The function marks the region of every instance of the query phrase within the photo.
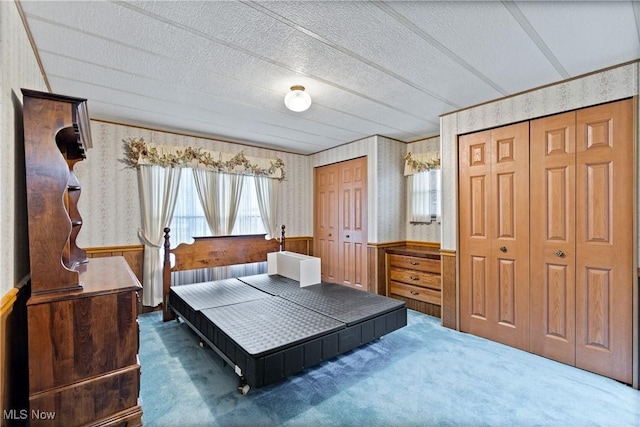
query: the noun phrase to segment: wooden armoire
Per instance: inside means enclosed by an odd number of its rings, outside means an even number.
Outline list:
[[[315,203],[314,226],[314,255],[321,259],[321,280],[336,283],[368,291],[367,282],[367,163],[366,156],[354,159],[315,168],[315,184],[314,199]]]
[[[634,147],[633,100],[627,99],[459,137],[460,315],[460,329],[631,384],[633,372],[633,287],[635,282],[634,243]]]
[[[64,426],[98,425],[141,426],[142,411],[138,401],[140,368],[138,361],[138,294],[140,284],[123,257],[87,258],[85,251],[77,246],[76,238],[82,226],[82,218],[78,209],[81,186],[73,171],[74,165],[85,158],[85,150],[91,147],[91,136],[85,99],[75,98],[23,89],[23,110],[31,291],[27,306],[29,386],[29,425]]]

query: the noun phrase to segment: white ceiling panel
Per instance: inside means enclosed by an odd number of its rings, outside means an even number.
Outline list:
[[[390,12],[399,14],[420,30],[427,40],[434,40],[444,53],[452,56],[478,75],[485,78],[500,91],[502,96],[558,80],[562,78],[501,2],[430,2],[427,8],[415,2],[395,2],[386,7]],[[492,98],[486,98],[475,102],[484,101]]]
[[[599,62],[603,61],[613,64],[637,59],[640,55],[640,46],[638,42],[638,32],[631,2],[606,1],[602,2],[552,2],[544,8],[536,7],[535,4],[526,2],[518,3],[518,7],[562,65],[571,76],[593,71]]]
[[[306,154],[377,134],[407,142],[439,134],[439,114],[639,58],[640,46],[636,16],[640,10],[630,2],[486,2],[426,1],[357,2],[277,1],[273,2],[231,1],[212,2],[153,1],[131,2],[83,1],[21,1],[22,8],[52,92],[88,98],[90,115],[94,118],[223,139]],[[310,109],[300,114],[284,108],[283,97],[293,84],[303,84],[314,100]]]
[[[469,96],[476,96],[478,100],[498,97],[503,95],[464,68],[405,26],[401,25],[379,7],[371,7],[370,3],[352,2],[341,2],[333,3],[313,2],[305,3],[273,2],[260,7],[273,12],[275,16],[290,23],[295,21],[302,30],[348,56],[391,77],[399,87],[405,86],[423,99],[425,103],[442,105],[439,111],[433,113],[438,114],[465,106]],[[393,92],[403,99],[405,95],[394,88]],[[424,112],[431,115],[430,108]],[[376,34],[375,38],[371,38],[372,33]]]

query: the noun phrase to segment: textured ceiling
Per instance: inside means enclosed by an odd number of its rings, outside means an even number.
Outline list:
[[[238,2],[152,1],[135,2],[21,1],[21,5],[52,92],[88,99],[91,118],[216,138],[307,154],[376,134],[408,142],[439,134],[439,115],[473,105],[640,58],[640,3],[634,1],[549,2],[545,1],[514,2],[398,1],[381,2],[349,1]],[[314,100],[310,109],[301,113],[289,112],[282,100],[291,85],[303,84]]]

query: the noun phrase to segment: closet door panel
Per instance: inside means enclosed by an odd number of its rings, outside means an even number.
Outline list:
[[[528,150],[529,131],[528,122],[464,136],[459,138],[460,230],[460,270],[461,330],[525,350],[528,345],[528,212],[529,194],[528,171],[529,157]]]
[[[494,324],[497,318],[497,307],[493,305],[491,295],[496,294],[496,288],[492,280],[492,230],[492,225],[490,221],[491,187],[492,178],[491,171],[491,132],[487,131],[459,137],[459,179],[460,233],[460,323],[462,331],[492,339],[494,332]]]
[[[527,350],[529,346],[529,123],[527,122],[491,130],[492,176],[492,193],[490,197],[492,225],[492,279],[497,285],[497,293],[491,296],[491,304],[497,307],[494,331],[496,341],[518,348]]]
[[[339,279],[338,283],[367,290],[366,247],[367,245],[366,216],[367,209],[366,200],[367,176],[366,169],[367,165],[366,158],[362,157],[338,164],[340,172],[340,181],[339,186],[341,195],[340,199],[339,238],[342,251],[339,256]]]
[[[321,259],[321,279],[330,282],[338,282],[338,254],[339,250],[338,243],[339,239],[338,222],[338,180],[337,169],[334,164],[315,169],[316,188],[315,203],[315,211],[314,254]]]
[[[531,322],[530,351],[571,365],[575,364],[575,162],[575,113],[571,112],[532,121],[530,149],[531,205],[530,214],[531,218],[530,289],[530,310]]]
[[[632,382],[633,269],[633,179],[633,104],[630,99],[577,111],[577,168],[576,289],[576,366],[628,383]]]

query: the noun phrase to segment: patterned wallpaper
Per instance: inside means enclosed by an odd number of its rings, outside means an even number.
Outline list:
[[[397,140],[375,135],[311,155],[311,164],[312,168],[360,157],[367,156],[368,195],[368,242],[373,243],[393,242],[405,239],[406,200],[403,196],[405,190],[403,178],[404,157],[406,153],[406,144]],[[309,183],[309,192],[313,195],[313,183]],[[313,206],[313,198],[309,204]]]
[[[211,139],[190,136],[92,120],[91,125],[93,148],[87,152],[87,159],[77,164],[75,170],[82,187],[82,192],[79,201],[79,210],[83,218],[83,226],[78,237],[78,244],[82,247],[92,247],[139,244],[137,231],[141,224],[141,218],[136,171],[127,167],[122,161],[124,154],[123,139],[142,136],[146,141],[158,144],[182,146],[197,146],[216,151],[235,152],[244,151],[246,155],[262,157],[280,157],[285,161],[287,178],[280,185],[280,202],[277,215],[278,222],[286,225],[288,236],[310,236],[312,232],[309,192],[306,185],[311,181],[311,171],[308,157]],[[90,102],[88,107],[91,112]]]
[[[309,156],[304,156],[230,143],[212,139],[181,135],[124,125],[92,120],[91,124],[93,147],[87,154],[87,159],[77,164],[75,170],[82,187],[82,192],[79,202],[79,210],[83,218],[83,226],[78,237],[78,244],[82,247],[93,247],[138,244],[137,231],[141,224],[137,176],[136,171],[127,167],[122,161],[124,152],[122,140],[131,137],[143,137],[146,141],[161,144],[184,146],[199,146],[212,150],[232,152],[243,150],[248,155],[264,157],[280,157],[285,161],[287,177],[281,187],[277,221],[286,224],[288,236],[313,236],[313,168],[362,156],[368,156],[368,239],[371,243],[404,240],[406,233],[406,213],[405,180],[402,174],[407,144],[375,135]],[[424,239],[418,235],[415,240]]]
[[[287,177],[282,184],[278,212],[279,221],[287,226],[287,234],[291,236],[313,236],[313,168],[362,156],[367,156],[369,186],[368,191],[368,241],[374,243],[404,240],[407,233],[405,183],[403,172],[406,144],[395,140],[378,136],[373,136],[308,156],[279,152],[209,139],[182,135],[93,120],[91,124],[94,147],[88,152],[86,160],[77,164],[75,170],[83,189],[78,208],[83,218],[83,226],[78,237],[78,244],[82,247],[91,247],[138,244],[137,231],[141,224],[136,171],[122,163],[123,149],[122,140],[131,137],[142,137],[152,143],[184,146],[195,145],[214,150],[234,152],[242,150],[248,155],[267,157],[279,156],[285,161]],[[412,240],[438,241],[432,232],[417,234]]]
[[[377,238],[376,242],[380,243],[402,241],[406,240],[408,222],[406,211],[406,180],[403,175],[404,167],[404,160],[407,144],[396,140],[378,136],[378,148],[377,189],[376,193],[378,209],[377,224]]]
[[[19,89],[24,88],[43,91],[48,91],[46,86],[16,6],[14,2],[0,1],[0,82],[0,183],[0,220],[2,224],[0,228],[0,269],[2,276],[0,283],[0,296],[5,294],[12,288],[23,281],[29,272],[26,209],[24,194],[24,151],[22,143],[22,95]]]
[[[457,190],[457,135],[576,109],[633,96],[638,94],[639,81],[638,62],[635,62],[550,86],[509,98],[500,100],[441,117],[441,147],[443,177],[442,178],[443,208],[442,249],[456,250],[457,216],[456,206]]]

